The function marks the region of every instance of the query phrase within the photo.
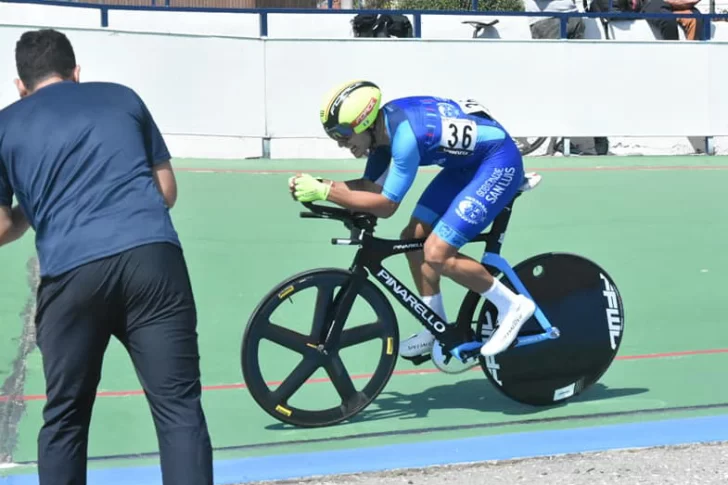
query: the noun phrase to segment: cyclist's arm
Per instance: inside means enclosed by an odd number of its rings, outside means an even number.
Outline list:
[[[346,181],[342,182],[347,186],[349,190],[354,191],[360,191],[376,193],[380,193],[382,189],[382,186],[368,179],[360,178]]]
[[[380,193],[357,192],[350,190],[345,183],[333,182],[328,200],[351,210],[371,212],[378,217],[384,218],[391,217],[396,211],[404,196],[411,186],[419,166],[419,152],[416,138],[410,124],[406,121],[399,124],[392,138],[391,164],[389,169],[378,175],[379,180],[384,179],[383,186]]]
[[[344,182],[350,190],[357,191],[363,191],[375,193],[380,193],[387,174],[391,157],[389,147],[380,147],[373,150],[370,154],[363,174],[361,178],[350,180]]]

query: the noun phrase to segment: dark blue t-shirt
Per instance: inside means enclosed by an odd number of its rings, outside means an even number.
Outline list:
[[[36,233],[36,246],[42,276],[56,276],[83,264],[152,242],[180,243],[168,209],[152,177],[152,166],[171,158],[160,132],[141,98],[131,89],[115,83],[91,82],[84,83],[62,82],[46,86],[0,111],[0,205],[11,206],[14,194]]]

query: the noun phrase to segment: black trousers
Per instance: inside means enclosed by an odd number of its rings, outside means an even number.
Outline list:
[[[111,336],[115,336],[127,349],[147,398],[157,433],[164,485],[213,485],[212,448],[202,407],[195,303],[183,253],[177,246],[162,243],[142,246],[83,266],[58,277],[42,279],[37,293],[36,337],[42,356],[46,385],[47,401],[43,411],[44,422],[38,437],[38,470],[40,485],[85,485],[87,481],[87,448],[89,428],[95,396],[101,374],[103,357]]]

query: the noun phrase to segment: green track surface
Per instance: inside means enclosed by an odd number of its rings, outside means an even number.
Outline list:
[[[28,280],[28,265],[35,254],[31,238],[26,238],[16,244],[2,248],[0,255],[0,263],[4,277],[0,281],[0,325],[2,329],[2,338],[0,338],[0,382],[5,382],[13,371],[13,362],[16,358],[22,331],[26,306],[31,295],[31,289]]]
[[[728,157],[572,157],[527,159],[527,169],[541,169],[545,179],[540,186],[517,201],[502,254],[513,264],[535,254],[555,250],[579,253],[600,263],[618,283],[625,304],[626,332],[619,356],[728,348],[724,314],[722,273],[728,266],[724,243],[728,235],[728,206],[720,195],[728,182]],[[377,401],[352,422],[326,429],[302,430],[281,425],[258,408],[246,390],[239,387],[205,391],[204,402],[214,446],[241,448],[216,453],[217,458],[317,450],[599,424],[727,412],[728,390],[722,385],[728,353],[617,361],[596,387],[564,406],[536,409],[510,402],[495,391],[479,370],[456,376],[434,373],[430,365],[417,367],[400,360],[396,371],[424,370],[426,372],[395,375]],[[257,302],[276,284],[294,273],[317,267],[347,267],[356,249],[332,246],[329,239],[349,235],[339,222],[298,218],[303,207],[289,199],[286,184],[292,171],[307,171],[338,179],[354,178],[364,165],[361,161],[176,160],[180,192],[173,216],[185,249],[199,309],[203,383],[206,387],[241,384],[240,341],[247,320]],[[156,452],[156,437],[143,395],[100,396],[95,407],[89,454],[97,458]],[[31,233],[19,243],[0,249],[0,264],[4,271],[0,295],[3,336],[0,340],[0,376],[5,382],[13,368],[23,324],[23,312],[31,293],[26,262],[34,255]],[[114,341],[107,352],[100,392],[138,391],[139,384],[124,349]],[[36,459],[36,441],[44,399],[29,399],[19,424],[12,456],[15,463]],[[723,403],[727,407],[677,413],[647,414],[437,431],[438,427],[480,425],[559,417]],[[396,216],[378,223],[377,235],[396,238],[435,170],[422,170]],[[36,348],[28,358],[23,393],[28,396],[45,394],[41,360]],[[368,374],[375,364],[366,346],[343,355],[349,374]],[[267,380],[281,380],[296,363],[271,347],[265,371]],[[334,388],[326,382],[306,385],[297,400],[324,407]],[[447,281],[442,287],[449,318],[453,319],[465,290]],[[290,326],[301,325],[294,317],[310,318],[310,302],[302,298],[284,312]],[[418,323],[402,308],[395,307],[402,339],[419,330]],[[385,260],[385,266],[408,285],[412,282],[403,256]],[[138,465],[152,459],[104,460],[92,466]],[[366,311],[354,311],[352,321],[366,324]],[[479,257],[483,245],[475,243],[464,252]],[[322,439],[319,443],[294,444],[290,441]],[[361,433],[394,433],[367,439]],[[416,428],[430,433],[395,434]]]

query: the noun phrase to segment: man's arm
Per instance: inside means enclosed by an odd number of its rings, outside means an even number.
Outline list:
[[[177,187],[176,178],[170,161],[164,161],[153,165],[152,169],[155,182],[166,203],[167,207],[171,209],[175,205],[177,198]]]
[[[0,246],[13,242],[23,236],[30,226],[26,216],[18,204],[13,208],[12,205],[14,191],[7,175],[4,162],[0,159]]]
[[[17,205],[11,209],[9,206],[0,206],[0,246],[8,244],[21,238],[25,233],[29,229],[30,225],[24,213],[19,205]]]
[[[142,113],[141,123],[147,156],[152,168],[153,177],[158,189],[163,197],[168,208],[172,208],[176,203],[178,191],[175,175],[171,163],[171,156],[163,137],[154,119],[143,100],[139,96],[138,101],[140,105]]]

